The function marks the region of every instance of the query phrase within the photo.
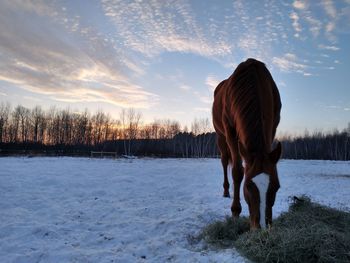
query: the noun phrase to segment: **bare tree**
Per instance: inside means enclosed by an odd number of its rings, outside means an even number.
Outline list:
[[[140,120],[141,122],[141,116],[142,116],[141,112],[135,112],[137,111],[133,108],[129,108],[127,112],[127,118],[128,126],[127,130],[128,136],[128,155],[131,155],[132,153],[132,140],[136,140],[138,135]]]
[[[44,118],[45,120],[44,112],[40,106],[37,106],[31,110],[31,114],[32,132],[32,139],[34,143],[43,141],[43,131],[45,124]]]
[[[193,147],[194,153],[196,157],[203,157],[207,155],[208,148],[210,140],[209,140],[208,136],[204,135],[212,131],[211,127],[210,122],[208,118],[203,118],[205,119],[196,119],[192,122],[191,127],[192,132],[195,136],[194,144]]]
[[[100,144],[102,142],[103,136],[103,128],[105,121],[105,114],[100,110],[94,114],[93,117],[92,117],[94,130],[93,131],[94,141],[94,145]]]
[[[103,126],[104,134],[104,141],[108,141],[110,138],[110,136],[112,133],[111,129],[112,123],[110,114],[106,114],[104,120],[104,128]]]
[[[6,104],[2,102],[0,105],[0,143],[4,142],[6,139],[6,134],[8,123],[9,116],[10,112],[10,105],[11,104],[7,103]]]
[[[120,118],[122,130],[122,135],[124,150],[124,154],[127,155],[128,155],[127,150],[126,140],[127,138],[127,131],[126,126],[127,128],[126,124],[127,125],[126,123],[127,119],[126,115],[126,111],[127,110],[123,109],[122,110],[120,113]]]
[[[29,129],[29,109],[26,108],[20,105],[18,105],[14,110],[13,115],[12,113],[13,119],[13,126],[15,138],[15,142],[26,142],[28,137]]]
[[[154,121],[151,125],[151,138],[156,139],[160,138],[159,137],[159,135],[160,125],[161,127],[160,122],[161,121],[155,120]]]
[[[47,143],[51,145],[55,144],[57,142],[54,137],[56,131],[55,126],[55,119],[56,111],[55,107],[51,107],[46,115],[47,130],[47,134],[48,138]]]

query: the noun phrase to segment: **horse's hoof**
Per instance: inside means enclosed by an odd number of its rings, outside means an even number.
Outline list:
[[[225,193],[224,192],[223,197],[228,198],[230,198],[230,194],[229,193]]]
[[[235,212],[236,213],[232,213],[232,218],[234,219],[238,219],[240,214]]]

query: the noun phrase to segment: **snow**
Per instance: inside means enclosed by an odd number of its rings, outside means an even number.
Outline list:
[[[196,236],[205,225],[216,220],[221,220],[230,213],[231,199],[222,197],[223,174],[220,159],[118,159],[60,158],[10,158],[0,158],[0,262],[245,262],[235,249],[217,250],[208,248],[203,242],[197,243],[191,241],[191,237]],[[350,162],[281,160],[279,164],[280,188],[273,211],[275,217],[288,208],[288,196],[307,194],[316,201],[341,209],[350,210]],[[242,214],[247,215],[248,209],[242,195]]]

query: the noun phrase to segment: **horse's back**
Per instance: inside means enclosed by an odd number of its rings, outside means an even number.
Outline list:
[[[241,142],[249,148],[256,148],[269,147],[265,145],[271,144],[274,138],[278,123],[279,125],[281,104],[280,97],[277,87],[270,73],[263,62],[250,58],[244,62],[240,63],[231,76],[226,80],[220,83],[215,91],[213,109],[213,116],[214,126],[217,131],[224,125],[220,121],[228,120],[230,125],[236,132]],[[260,141],[264,145],[253,145],[249,147],[249,144],[254,144],[256,140]],[[227,118],[222,118],[223,114]]]

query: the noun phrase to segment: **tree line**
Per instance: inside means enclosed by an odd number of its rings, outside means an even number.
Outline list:
[[[307,131],[301,136],[294,137],[294,138],[286,136],[281,138],[283,145],[283,157],[287,159],[310,159],[333,160],[350,160],[350,122],[347,127],[341,131],[336,129],[331,132],[325,133],[317,131],[311,134]]]
[[[14,153],[22,151],[39,152],[49,152],[67,154],[79,154],[86,155],[93,151],[112,151],[122,155],[141,155],[195,157],[202,157],[215,154],[215,137],[204,134],[213,133],[209,119],[195,119],[192,123],[190,130],[186,127],[182,128],[179,122],[167,119],[154,121],[148,124],[142,124],[142,114],[134,109],[123,109],[119,115],[119,120],[114,118],[100,110],[92,114],[87,110],[80,112],[76,112],[69,109],[60,109],[53,107],[45,111],[39,106],[30,109],[20,105],[12,108],[10,104],[0,103],[0,149],[2,153]]]
[[[209,119],[195,119],[192,123],[190,128],[181,126],[179,122],[167,119],[163,120],[155,120],[151,123],[146,124],[142,123],[142,114],[134,109],[123,109],[119,115],[119,119],[114,118],[100,110],[92,114],[87,110],[80,112],[76,112],[69,109],[60,109],[53,107],[48,110],[44,110],[39,106],[30,109],[20,105],[13,108],[7,103],[0,103],[0,155],[22,154],[72,155],[89,156],[91,151],[113,152],[119,155],[129,156],[133,155],[144,156],[196,158],[207,157],[216,157],[220,155],[216,143],[216,136]],[[329,133],[315,132],[311,134],[306,131],[304,135],[295,137],[285,136],[279,138],[283,145],[283,158],[292,159],[315,159],[350,160],[350,123],[347,128],[342,131],[335,130]]]

